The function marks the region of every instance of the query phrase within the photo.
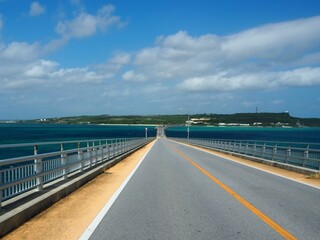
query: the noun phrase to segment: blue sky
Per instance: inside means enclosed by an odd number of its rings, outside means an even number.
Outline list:
[[[315,0],[271,0],[265,1],[241,0],[153,1],[149,0],[119,1],[60,0],[42,1],[0,0],[0,119],[27,119],[82,115],[108,114],[117,115],[179,114],[192,113],[223,113],[254,112],[257,106],[260,112],[279,112],[288,111],[295,117],[320,117],[320,2]]]

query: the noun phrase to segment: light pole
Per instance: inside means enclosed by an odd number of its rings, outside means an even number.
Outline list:
[[[189,125],[190,123],[190,115],[188,110],[188,115],[187,128],[187,138],[189,141],[190,129]]]
[[[148,128],[145,128],[145,138],[147,139]]]

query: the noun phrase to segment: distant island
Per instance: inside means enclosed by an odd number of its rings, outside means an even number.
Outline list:
[[[203,113],[205,114],[179,115],[159,115],[137,116],[130,115],[126,116],[99,115],[95,116],[78,116],[68,117],[52,118],[17,121],[10,121],[10,123],[35,123],[68,124],[123,124],[160,125],[198,125],[203,126],[207,125],[212,126],[257,126],[280,127],[320,127],[320,118],[304,118],[292,117],[287,111],[282,113],[247,113],[225,114],[211,114]]]

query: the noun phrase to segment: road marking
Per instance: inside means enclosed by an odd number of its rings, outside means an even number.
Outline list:
[[[228,156],[222,156],[209,151],[211,150],[213,151],[217,151],[214,149],[209,149],[198,147],[200,146],[195,147],[195,146],[183,143],[168,139],[169,141],[182,145],[193,148],[193,149],[210,154],[211,155],[218,157],[225,160],[231,161],[235,163],[239,164],[267,173],[271,174],[275,176],[283,178],[309,187],[320,189],[320,187],[298,180],[288,177],[282,175],[268,170],[263,169],[259,167],[253,166],[249,164],[237,161],[227,157]],[[247,160],[250,161],[252,160]],[[286,170],[289,171],[291,170]]]
[[[185,155],[177,149],[175,147],[174,150],[186,160],[194,166],[210,179],[217,184],[228,193],[241,203],[268,225],[281,235],[285,239],[291,240],[298,239],[295,237],[290,233],[266,215],[259,210],[246,200],[239,195],[234,191],[211,174],[196,163],[190,158]]]
[[[90,238],[90,237],[98,226],[111,207],[132,177],[143,161],[149,152],[152,148],[153,144],[148,151],[145,154],[140,161],[132,171],[121,185],[114,194],[109,200],[99,213],[87,228],[83,233],[79,239],[80,240],[86,240]]]

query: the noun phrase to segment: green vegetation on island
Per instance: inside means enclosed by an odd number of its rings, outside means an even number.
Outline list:
[[[125,124],[158,125],[200,125],[223,126],[263,126],[286,127],[320,127],[320,118],[303,118],[293,117],[287,112],[283,113],[247,113],[225,114],[193,114],[188,116],[187,114],[181,115],[159,115],[137,116],[130,115],[126,116],[99,115],[97,116],[78,116],[70,117],[52,118],[20,121],[18,122],[33,123],[38,122],[42,123],[65,124]]]

